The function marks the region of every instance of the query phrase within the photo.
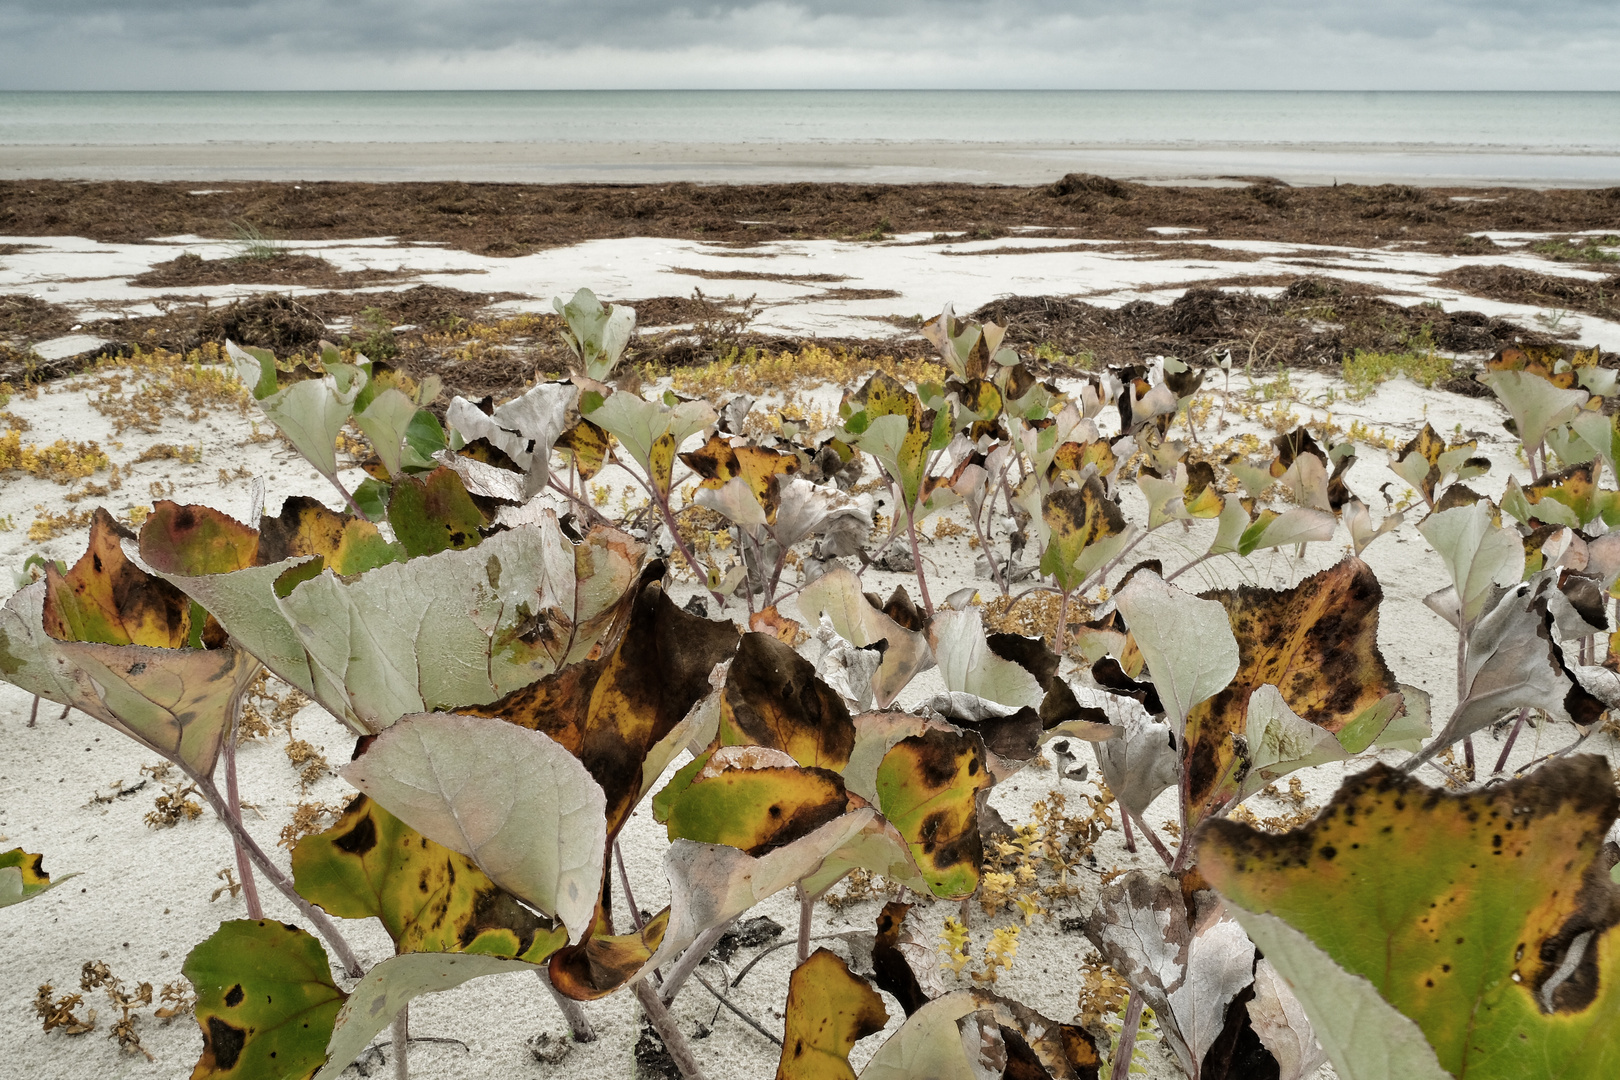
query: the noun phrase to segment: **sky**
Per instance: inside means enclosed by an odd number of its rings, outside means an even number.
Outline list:
[[[0,0],[0,90],[788,88],[1437,89],[1620,90],[1620,4],[1613,0],[780,0],[693,3],[622,0]]]

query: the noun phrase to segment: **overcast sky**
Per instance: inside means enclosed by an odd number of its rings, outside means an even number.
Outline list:
[[[724,87],[1484,89],[1620,89],[1620,1],[1606,0],[815,0],[684,4],[644,0],[0,0],[0,89],[351,89]]]

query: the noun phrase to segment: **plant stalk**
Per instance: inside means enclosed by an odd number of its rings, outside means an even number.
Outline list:
[[[536,975],[550,994],[562,1013],[570,1029],[572,1040],[577,1043],[587,1043],[596,1041],[597,1035],[580,1002],[560,992],[551,981],[549,975],[549,965],[545,968],[536,968]]]
[[[1145,820],[1138,818],[1136,823],[1155,851],[1165,863],[1167,867],[1174,867],[1178,855],[1170,852],[1166,846],[1151,827]],[[1124,819],[1128,823],[1133,816],[1129,810],[1124,810]]]
[[[698,579],[705,584],[706,589],[723,611],[725,604],[725,599],[713,589],[707,589],[707,573],[699,564],[682,535],[668,503],[668,498],[658,492],[657,486],[649,481],[642,481],[653,502],[658,508],[665,524],[671,532],[674,543]],[[639,475],[632,473],[639,480]]]
[[[1527,719],[1528,707],[1521,707],[1514,723],[1493,770],[1493,775],[1498,775],[1503,772],[1515,743]]]
[[[976,535],[979,541],[979,549],[984,553],[991,572],[992,579],[1004,596],[1008,594],[1010,586],[995,557],[991,543],[984,530],[981,520],[983,513],[982,504],[978,512],[972,515]]]
[[[706,931],[690,944],[671,968],[660,991],[660,997],[666,1005],[671,1004],[687,979],[697,970],[723,936],[735,922],[735,918]]]
[[[297,893],[291,880],[279,870],[239,821],[231,818],[223,798],[211,778],[201,776],[186,770],[198,789],[233,835],[246,849],[253,862],[315,928],[331,947],[349,977],[359,979],[364,973],[364,969],[329,917]]]
[[[1133,988],[1130,995],[1125,1013],[1122,1019],[1122,1026],[1119,1044],[1116,1048],[1110,1073],[1110,1080],[1128,1080],[1137,1034],[1140,1026],[1142,1013],[1145,1007],[1145,1000],[1139,991]]]
[[[797,962],[803,965],[808,959],[814,900],[804,889],[801,881],[795,885],[800,905],[800,915],[797,954]]]
[[[690,1045],[648,981],[644,978],[634,982],[635,993],[647,1018],[659,1035],[671,1057],[685,1080],[705,1080],[704,1075],[692,1051]]]
[[[694,972],[695,980],[706,989],[723,1006],[777,1046],[782,1046],[782,1040],[767,1029],[754,1018],[731,1001],[729,997],[723,994],[707,981],[700,972]]]
[[[236,749],[240,715],[240,699],[231,710],[231,720],[222,748],[225,768],[227,809],[233,819],[240,825],[242,821],[236,767]],[[233,831],[232,836],[239,879],[242,885],[248,919],[263,920],[263,912],[251,863],[240,841]]]
[[[917,538],[917,531],[913,509],[908,503],[906,507],[907,519],[907,527],[917,580],[927,616],[931,620],[935,613],[926,583],[921,554]]]
[[[394,1052],[394,1080],[409,1080],[408,1052],[409,1032],[409,1007],[408,1002],[400,1008],[393,1018],[392,1027],[392,1045]]]
[[[644,928],[644,921],[633,894],[625,865],[619,841],[616,837],[613,843],[613,856],[616,863],[623,892],[627,902],[635,929],[639,932]]]

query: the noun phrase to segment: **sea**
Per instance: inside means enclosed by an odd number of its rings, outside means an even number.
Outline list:
[[[335,146],[369,147],[450,146],[570,147],[575,162],[581,146],[659,145],[664,163],[683,160],[680,147],[707,147],[717,162],[731,157],[746,172],[752,148],[842,148],[852,161],[899,160],[906,147],[947,144],[998,152],[1013,171],[1020,155],[1044,159],[1075,153],[1122,166],[1112,172],[1253,173],[1371,173],[1517,182],[1620,183],[1620,92],[956,91],[709,91],[670,91],[192,92],[0,92],[0,174],[16,172],[7,161],[54,162],[51,148],[102,149],[120,161],[140,158],[140,148]],[[604,149],[602,162],[626,156]]]

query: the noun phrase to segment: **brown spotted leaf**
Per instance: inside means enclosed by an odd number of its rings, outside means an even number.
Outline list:
[[[880,997],[865,980],[853,975],[842,958],[822,947],[792,972],[789,985],[782,1050],[776,1080],[854,1080],[855,1074],[847,1058],[857,1041],[884,1029],[889,1017]]]
[[[755,744],[787,752],[798,764],[840,771],[848,764],[856,733],[843,697],[816,676],[814,666],[770,633],[750,633],[743,636],[730,669],[722,701],[719,734],[719,745]]]
[[[399,542],[412,558],[476,546],[481,540],[480,530],[488,524],[488,520],[469,495],[459,475],[452,469],[440,467],[423,478],[401,477],[393,485],[388,509],[389,521]]]
[[[210,507],[197,505],[183,506],[168,500],[158,500],[142,524],[140,538],[142,558],[152,565],[167,572],[188,576],[226,573],[259,564],[260,536],[255,530]]]
[[[334,984],[325,951],[315,938],[298,927],[269,920],[237,920],[222,923],[216,932],[189,952],[182,969],[198,994],[193,1012],[202,1031],[204,1046],[191,1080],[278,1080],[310,1077],[325,1060],[327,1042],[346,994]]]
[[[1117,504],[1108,498],[1100,480],[1093,476],[1080,488],[1058,488],[1042,498],[1041,515],[1050,536],[1042,555],[1040,569],[1042,573],[1052,575],[1061,589],[1068,592],[1079,586],[1088,575],[1118,550],[1119,542],[1127,533],[1127,524]]]
[[[384,539],[375,525],[351,514],[333,511],[315,499],[294,495],[286,499],[278,517],[262,516],[259,523],[259,540],[256,565],[268,565],[296,557],[321,556],[324,566],[341,575],[351,575],[406,558],[405,549]],[[143,527],[143,558],[146,554],[146,531]],[[186,573],[164,566],[166,573]]]
[[[671,803],[666,824],[669,838],[736,847],[756,857],[798,840],[845,813],[849,803],[841,776],[826,769],[800,767],[779,751],[753,746],[731,746],[715,750]]]
[[[491,880],[540,911],[563,921],[575,942],[585,933],[599,895],[607,843],[603,792],[576,755],[542,733],[489,717],[439,713],[423,713],[401,717],[340,771],[342,776],[425,836],[473,858]]]
[[[885,753],[876,773],[877,807],[905,839],[933,894],[955,900],[967,896],[977,889],[984,851],[978,827],[977,794],[991,785],[982,740],[975,734],[933,728],[901,740]]]
[[[168,582],[148,574],[124,557],[121,541],[134,536],[117,524],[105,510],[98,507],[93,516],[87,552],[64,575],[48,562],[46,569],[47,595],[43,615],[45,632],[58,640],[174,649],[184,647],[192,637],[192,603]]]
[[[578,663],[488,704],[458,710],[497,718],[544,733],[578,757],[606,793],[608,845],[619,832],[642,793],[642,762],[710,690],[709,676],[715,665],[731,657],[739,638],[732,623],[710,621],[685,613],[668,598],[660,582],[664,565],[655,562],[643,573],[618,641],[607,656]],[[657,920],[638,935],[612,936],[598,909],[588,941],[561,950],[550,964],[553,983],[566,994],[582,999],[603,996],[634,974],[657,947],[665,924]]]
[[[582,419],[558,437],[555,447],[568,460],[583,479],[589,480],[597,474],[605,462],[608,449],[608,434],[589,420]]]
[[[699,449],[679,455],[680,459],[702,478],[700,489],[718,490],[734,479],[741,479],[762,509],[767,523],[774,523],[780,503],[778,477],[790,475],[798,471],[800,463],[796,456],[750,445],[733,446],[723,435],[715,434]]]
[[[1446,1072],[1473,1080],[1543,1077],[1601,1080],[1620,1074],[1620,1042],[1612,1036],[1620,1017],[1620,955],[1613,926],[1620,921],[1620,887],[1609,877],[1615,854],[1603,841],[1620,810],[1610,767],[1601,757],[1583,756],[1550,761],[1524,778],[1458,796],[1435,790],[1380,764],[1349,779],[1312,824],[1279,837],[1226,820],[1209,823],[1199,839],[1199,867],[1228,900],[1289,983],[1307,988],[1323,976],[1296,964],[1303,951],[1285,946],[1286,933],[1296,932],[1345,972],[1370,982],[1382,999],[1416,1024]],[[1323,1039],[1343,1075],[1355,1076],[1353,1051],[1376,1061],[1396,1033],[1372,1026],[1341,1042]],[[1341,1026],[1339,1018],[1304,994],[1301,999],[1319,1032]]]
[[[364,794],[355,797],[337,822],[324,832],[302,838],[293,849],[291,861],[296,891],[331,914],[349,919],[377,917],[394,941],[396,952],[464,952],[511,957],[538,964],[566,941],[566,931],[530,911],[492,881],[472,859],[424,837]]]
[[[1290,589],[1274,590],[1249,585],[1201,594],[1225,606],[1239,647],[1239,669],[1227,687],[1191,710],[1185,731],[1188,748],[1191,821],[1198,821],[1236,795],[1249,765],[1236,737],[1245,735],[1249,696],[1263,685],[1277,686],[1286,705],[1301,718],[1338,736],[1348,751],[1357,752],[1367,747],[1393,716],[1399,685],[1377,647],[1377,617],[1383,591],[1371,569],[1359,559],[1347,558]]]

